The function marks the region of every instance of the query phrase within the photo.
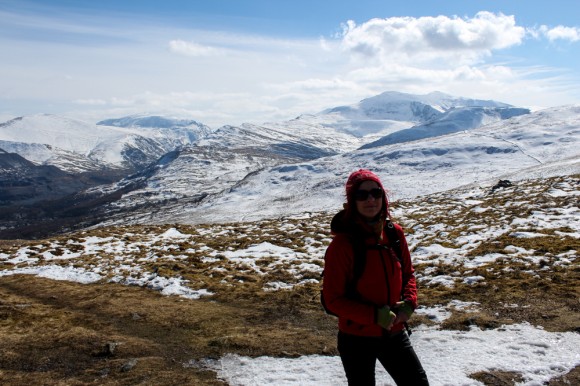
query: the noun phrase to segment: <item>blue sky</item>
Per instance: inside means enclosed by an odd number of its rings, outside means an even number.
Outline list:
[[[257,123],[290,119],[303,113],[315,113],[325,108],[355,103],[362,99],[390,90],[421,94],[437,90],[458,96],[495,100],[535,109],[580,102],[580,15],[575,0],[447,1],[394,1],[380,0],[333,1],[214,0],[210,1],[86,0],[52,1],[0,0],[0,121],[22,115],[53,113],[82,119],[90,122],[137,113],[160,114],[192,118],[215,127],[225,124]]]

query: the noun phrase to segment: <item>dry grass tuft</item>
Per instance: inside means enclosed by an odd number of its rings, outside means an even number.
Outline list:
[[[486,386],[512,386],[516,384],[524,381],[522,375],[518,373],[505,371],[495,370],[497,371],[472,373],[470,377],[481,382]]]

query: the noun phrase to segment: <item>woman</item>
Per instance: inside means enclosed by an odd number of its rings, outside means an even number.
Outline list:
[[[324,303],[329,311],[337,315],[339,324],[338,349],[349,385],[375,385],[375,366],[377,358],[398,385],[420,386],[428,384],[427,376],[412,347],[405,329],[405,324],[417,306],[416,282],[409,252],[402,228],[398,225],[390,223],[388,201],[382,184],[378,176],[368,170],[362,169],[351,174],[346,182],[346,194],[347,202],[344,209],[334,216],[331,227],[334,237],[326,251],[323,288]],[[393,226],[399,241],[400,260],[393,248],[396,244],[393,236],[389,241],[387,228]],[[359,273],[355,274],[355,267],[359,267]]]

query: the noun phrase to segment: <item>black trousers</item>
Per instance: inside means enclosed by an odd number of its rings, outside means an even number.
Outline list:
[[[391,335],[387,334],[381,337],[364,337],[338,332],[338,348],[349,386],[375,386],[375,367],[377,359],[394,380],[397,386],[429,386],[427,376],[413,348],[406,332],[402,331]]]

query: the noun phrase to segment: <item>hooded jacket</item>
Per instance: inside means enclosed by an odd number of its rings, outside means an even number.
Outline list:
[[[380,238],[360,225],[350,220],[345,211],[341,211],[332,219],[331,228],[334,238],[326,250],[323,287],[324,300],[327,308],[338,316],[339,330],[345,333],[362,336],[382,336],[386,331],[376,323],[377,308],[387,305],[392,308],[400,300],[406,300],[414,310],[417,306],[417,296],[416,281],[408,247],[402,228],[397,224],[393,224],[399,237],[403,263],[402,266],[396,254],[389,246],[388,236],[384,230]],[[371,249],[366,247],[366,260],[363,271],[356,284],[355,296],[346,289],[352,283],[355,251],[352,243],[358,239]],[[392,326],[391,333],[400,331],[405,327],[400,323]],[[375,248],[378,244],[383,248]]]

